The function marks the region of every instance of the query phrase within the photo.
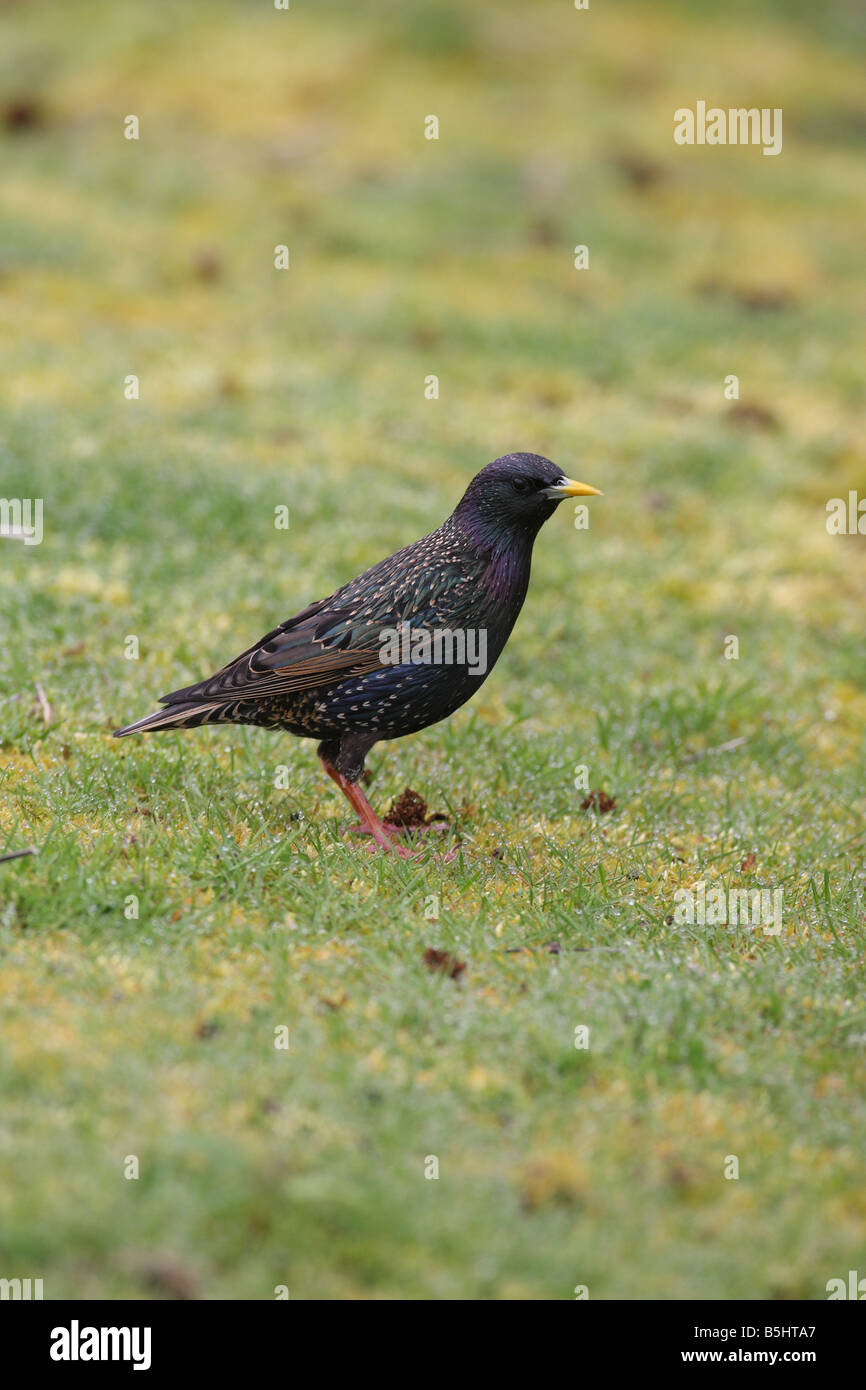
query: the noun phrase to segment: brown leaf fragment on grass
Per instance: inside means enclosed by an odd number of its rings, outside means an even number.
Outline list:
[[[637,152],[623,151],[612,155],[611,162],[624,179],[638,192],[646,192],[669,179],[669,171],[657,162]]]
[[[754,853],[749,852],[741,863],[740,867],[742,872],[750,872],[755,869],[756,861],[756,857]]]
[[[136,1271],[146,1284],[155,1292],[173,1300],[184,1301],[197,1300],[200,1295],[199,1276],[178,1256],[167,1253],[155,1253],[142,1256],[134,1261]]]
[[[205,283],[212,283],[222,279],[223,265],[219,253],[211,247],[203,247],[194,254],[192,265],[196,278]]]
[[[236,374],[228,372],[220,375],[216,383],[216,388],[217,392],[221,397],[228,398],[240,398],[244,393],[244,389],[241,381]]]
[[[741,428],[753,429],[767,432],[776,430],[779,426],[778,418],[767,407],[755,402],[735,401],[726,412],[729,422]]]
[[[683,1164],[675,1163],[667,1165],[666,1179],[673,1186],[685,1192],[691,1190],[695,1183],[695,1173]]]
[[[45,122],[45,113],[39,101],[34,98],[22,96],[18,96],[8,101],[3,109],[3,124],[7,131],[14,133],[23,133],[40,128]]]
[[[417,793],[407,787],[399,796],[393,800],[390,808],[384,818],[384,823],[405,828],[419,827],[426,824],[427,806],[423,798]]]
[[[413,327],[409,335],[409,341],[414,347],[427,348],[434,346],[442,338],[440,329],[430,324],[422,323]]]
[[[732,283],[717,277],[710,276],[697,281],[694,286],[695,292],[707,298],[716,299],[728,299],[741,308],[749,312],[776,312],[795,307],[798,301],[795,293],[785,285],[761,285]]]
[[[586,1167],[567,1152],[553,1152],[532,1157],[525,1165],[519,1179],[520,1204],[523,1210],[531,1213],[547,1207],[579,1205],[586,1200],[589,1189],[589,1181]]]
[[[745,309],[751,312],[776,312],[795,307],[797,300],[793,292],[782,286],[744,286],[737,291],[735,296],[739,304]]]
[[[318,1002],[331,1011],[336,1011],[349,1001],[349,996],[345,991],[341,991],[339,994],[330,996],[322,995],[318,996]]]
[[[590,792],[581,803],[581,810],[586,810],[593,808],[600,814],[608,813],[616,807],[616,799],[600,789]]]
[[[423,960],[430,970],[446,972],[451,979],[457,979],[466,968],[466,963],[449,953],[432,948],[427,948],[424,953]]]
[[[407,787],[392,803],[384,818],[384,823],[405,829],[421,828],[437,822],[447,822],[448,818],[442,813],[429,814],[426,802],[418,793]]]
[[[534,244],[542,246],[555,246],[561,239],[561,232],[555,221],[547,216],[540,216],[531,223],[529,230],[529,237]]]

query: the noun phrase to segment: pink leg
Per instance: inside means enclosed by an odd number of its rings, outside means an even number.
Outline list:
[[[396,854],[401,858],[412,858],[412,851],[393,843],[388,828],[376,815],[358,783],[350,783],[332,764],[321,758],[321,762],[326,772],[338,786],[359,816],[363,830],[371,835],[379,848]]]
[[[358,783],[350,783],[332,764],[320,757],[324,769],[341,790],[360,818],[359,832],[371,835],[378,849],[396,854],[402,859],[416,858],[417,852],[395,843],[392,837],[404,833],[403,828],[385,825],[376,815]],[[454,860],[456,852],[452,849],[444,858],[443,862]]]
[[[430,833],[432,830],[441,833],[448,829],[447,823],[425,824],[408,826],[402,825],[395,825],[382,821],[380,823],[385,833],[392,837],[411,836]],[[346,828],[346,834],[363,835],[368,835],[372,834],[371,828],[362,822],[358,822]]]

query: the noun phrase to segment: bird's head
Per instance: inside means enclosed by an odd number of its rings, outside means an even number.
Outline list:
[[[526,453],[514,453],[499,458],[489,464],[474,477],[455,511],[455,517],[478,539],[505,540],[511,535],[534,537],[540,527],[553,513],[560,502],[567,498],[601,495],[598,488],[566,478],[560,468],[542,456]]]

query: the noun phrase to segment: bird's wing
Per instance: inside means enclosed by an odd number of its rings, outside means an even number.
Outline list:
[[[267,634],[263,638],[208,679],[162,697],[161,703],[171,704],[197,699],[258,699],[326,685],[346,677],[375,669],[380,663],[379,623],[352,621],[352,613],[330,606],[331,599],[310,606]]]
[[[286,621],[208,679],[162,697],[161,703],[172,704],[198,699],[217,700],[260,699],[323,686],[381,668],[381,632],[407,620],[417,627],[428,621],[436,600],[461,577],[454,571],[426,576],[424,607],[418,599],[421,580],[416,566],[406,564],[408,547],[341,588],[330,597],[313,604]]]

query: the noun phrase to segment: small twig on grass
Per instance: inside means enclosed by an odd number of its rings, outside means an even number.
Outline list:
[[[30,856],[36,855],[39,851],[34,847],[29,847],[24,849],[1,855],[0,856],[0,863],[6,862]]]
[[[685,755],[682,761],[686,763],[694,762],[711,755],[728,752],[733,750],[743,745],[748,741],[747,736],[741,736],[716,746]]]
[[[46,726],[50,726],[53,721],[54,716],[52,707],[40,682],[35,682],[35,688],[37,699],[37,707],[41,714],[43,721]]]

